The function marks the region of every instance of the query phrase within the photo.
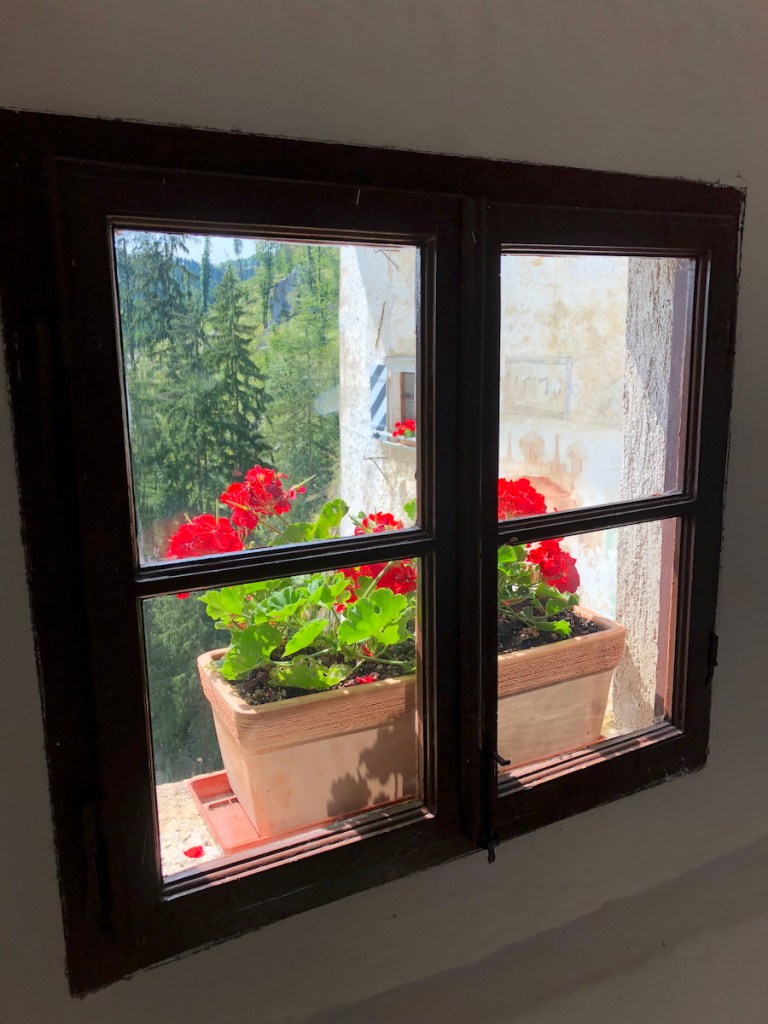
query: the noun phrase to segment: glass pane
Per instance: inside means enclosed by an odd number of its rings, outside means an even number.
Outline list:
[[[544,506],[521,505],[500,491],[499,518],[592,506],[676,492],[681,489],[695,260],[678,258],[581,255],[539,255],[504,253],[501,260],[501,316],[499,475],[503,481],[526,479],[544,496]]]
[[[498,673],[499,753],[513,763],[503,774],[514,774],[516,767],[572,751],[658,723],[665,718],[671,701],[677,585],[678,520],[663,520],[520,546],[499,546]]]
[[[246,584],[195,594],[144,599],[143,609],[162,866],[164,877],[242,849],[263,849],[291,833],[327,834],[371,810],[421,798],[420,692],[417,663],[418,560],[404,559]]]
[[[353,533],[367,512],[386,510],[402,520],[403,506],[416,499],[417,344],[419,255],[417,247],[320,244],[120,229],[113,233],[139,560],[145,563]],[[353,515],[337,519],[341,501]],[[295,523],[312,523],[312,530],[295,527]],[[330,501],[333,511],[320,516]]]

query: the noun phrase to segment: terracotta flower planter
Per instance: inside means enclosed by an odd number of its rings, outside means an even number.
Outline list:
[[[577,608],[579,615],[596,623],[601,628],[599,632],[572,638],[543,646],[501,655],[498,660],[498,750],[514,767],[578,749],[596,742],[601,734],[614,670],[623,656],[626,630],[624,626],[583,608]]]
[[[262,838],[278,835],[416,795],[419,757],[414,675],[340,689],[255,707],[248,705],[210,663],[225,651],[207,652],[197,660],[203,690],[210,703],[222,758],[233,791]]]
[[[199,656],[198,665],[202,688],[211,706],[222,758],[234,794],[262,837],[276,836],[417,795],[420,740],[414,675],[326,692],[257,707],[246,704],[211,663],[225,652],[219,649]],[[599,739],[614,669],[623,655],[625,627],[580,608],[579,613],[596,621],[601,632],[499,657],[499,751],[516,766],[587,746]]]

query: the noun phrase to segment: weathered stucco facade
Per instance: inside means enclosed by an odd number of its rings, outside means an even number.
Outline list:
[[[354,515],[359,512],[386,511],[401,518],[403,505],[416,497],[416,447],[399,443],[390,437],[394,405],[392,391],[398,387],[398,376],[406,367],[416,368],[418,252],[415,248],[344,246],[340,252],[339,346],[339,414],[341,465],[340,472],[340,492]],[[388,410],[385,430],[376,430],[372,417],[372,373],[382,366],[387,392],[384,401]]]
[[[587,507],[652,495],[676,486],[685,330],[680,331],[680,304],[674,301],[681,261],[619,256],[505,254],[501,262],[500,403],[499,475],[512,479],[527,477],[546,497],[548,510]],[[398,512],[415,494],[416,449],[393,441],[390,435],[399,372],[416,366],[416,250],[357,247],[341,249],[340,290],[340,372],[341,492],[353,510]],[[627,655],[615,678],[611,704],[611,727],[624,731],[648,726],[661,711],[672,640],[669,622],[660,621],[674,585],[674,527],[652,524],[565,538],[563,542],[578,560],[581,604],[627,625]],[[388,429],[376,430],[372,422],[372,377],[377,367],[385,369]]]

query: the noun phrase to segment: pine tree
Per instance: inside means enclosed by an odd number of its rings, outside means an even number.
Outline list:
[[[261,431],[261,425],[267,402],[264,379],[252,355],[252,330],[247,323],[247,288],[239,281],[232,265],[228,264],[217,288],[207,322],[206,360],[215,383],[211,392],[211,401],[215,411],[216,447],[212,457],[217,462],[223,489],[235,474],[243,473],[255,463],[269,461],[270,451]]]
[[[211,260],[210,256],[211,248],[211,241],[208,235],[205,238],[201,260],[200,275],[200,284],[203,313],[207,312],[210,303],[211,281]]]
[[[265,432],[273,446],[277,465],[293,481],[313,478],[308,488],[307,514],[333,494],[338,473],[339,443],[338,415],[318,408],[317,397],[338,387],[338,317],[339,249],[329,247],[284,245],[279,248],[290,252],[280,254],[285,268],[297,278],[290,296],[291,315],[286,321],[272,325],[266,333],[264,362],[271,400],[267,413]],[[266,282],[262,279],[256,283],[260,289]]]
[[[233,248],[238,267],[238,274],[241,282],[243,279],[243,267],[241,258],[242,254],[243,244],[241,238],[235,238],[233,241]]]

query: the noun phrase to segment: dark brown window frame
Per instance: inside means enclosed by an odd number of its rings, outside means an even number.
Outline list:
[[[163,959],[472,851],[701,766],[706,756],[731,378],[742,192],[699,183],[33,114],[0,113],[0,231],[0,280],[24,523],[72,991],[85,992]],[[404,807],[385,822],[372,820],[360,834],[342,830],[333,842],[301,844],[267,859],[241,854],[163,886],[152,855],[155,828],[136,602],[142,596],[243,579],[248,571],[332,566],[376,549],[379,540],[348,541],[135,572],[125,467],[115,467],[114,440],[122,429],[121,400],[116,389],[113,315],[103,300],[112,288],[105,234],[88,234],[107,218],[162,217],[165,222],[196,220],[201,208],[216,223],[252,224],[248,204],[260,182],[276,203],[272,224],[323,233],[330,219],[338,233],[424,242],[428,275],[437,275],[437,303],[426,303],[422,331],[439,342],[422,346],[419,436],[423,514],[419,529],[386,540],[389,555],[417,554],[425,560],[426,677],[432,687],[426,721],[433,757],[423,809]],[[498,257],[502,246],[570,251],[694,254],[699,262],[691,378],[693,383],[685,483],[682,493],[500,525],[495,520],[498,387]],[[531,540],[673,516],[683,521],[675,696],[669,723],[535,771],[496,788],[494,618],[496,545],[500,536]],[[102,696],[109,670],[99,626],[100,601],[109,586],[128,610],[125,631],[114,640],[116,699]],[[74,217],[99,303],[86,303],[66,247],[67,219]],[[85,437],[82,403],[94,401],[105,426],[101,436]],[[99,489],[81,482],[100,472],[104,487],[98,520],[93,519]]]

